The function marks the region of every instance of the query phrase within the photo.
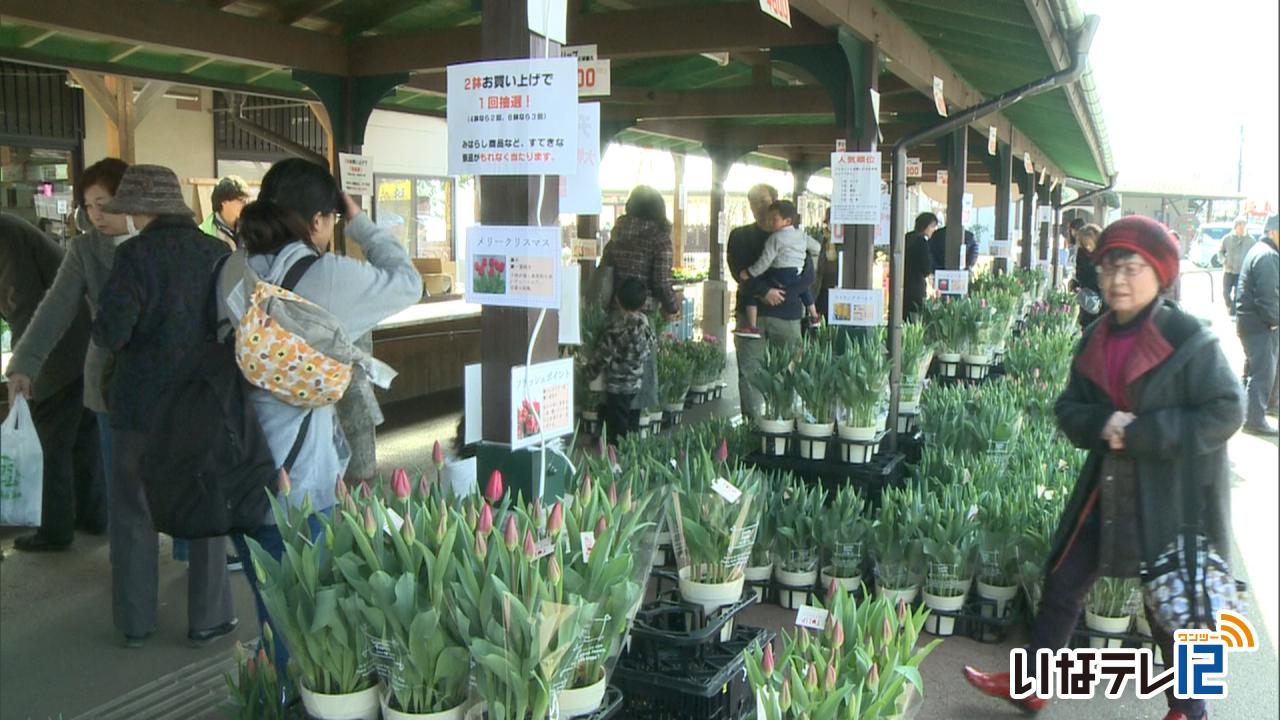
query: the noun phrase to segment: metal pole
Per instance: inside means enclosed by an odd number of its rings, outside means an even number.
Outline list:
[[[889,414],[890,421],[897,427],[901,384],[901,364],[903,309],[903,290],[905,227],[907,222],[905,201],[906,191],[906,158],[907,146],[900,143],[894,149],[891,171],[890,262],[890,313],[889,342],[891,357],[890,388],[891,392]],[[897,451],[897,432],[890,432],[888,436],[890,454]]]

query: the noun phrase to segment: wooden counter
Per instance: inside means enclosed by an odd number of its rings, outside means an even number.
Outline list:
[[[374,355],[394,368],[399,374],[388,391],[376,390],[380,402],[389,403],[416,398],[463,387],[464,366],[480,361],[480,306],[468,304],[459,299],[422,303],[411,307],[385,320],[376,327],[373,334]]]

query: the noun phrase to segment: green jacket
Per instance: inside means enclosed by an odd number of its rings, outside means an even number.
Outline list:
[[[234,235],[229,233],[222,228],[225,228],[215,221],[216,213],[210,213],[199,226],[199,229],[208,235],[224,242],[228,244],[233,251],[237,249],[237,246]]]
[[[1247,233],[1239,237],[1232,232],[1224,237],[1221,244],[1220,254],[1223,258],[1223,267],[1225,273],[1240,274],[1245,256],[1256,241]]]

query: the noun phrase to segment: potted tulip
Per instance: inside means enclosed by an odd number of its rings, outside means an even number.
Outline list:
[[[1133,620],[1139,597],[1139,587],[1135,579],[1103,577],[1096,581],[1087,598],[1085,620],[1086,627],[1095,632],[1118,635],[1126,634]],[[1123,640],[1118,638],[1090,638],[1090,648],[1118,648],[1123,646]]]
[[[988,302],[987,298],[966,297],[961,307],[966,321],[967,340],[962,358],[965,365],[966,379],[973,380],[982,379],[987,374],[991,360],[991,348],[996,328],[995,310]]]
[[[800,401],[800,411],[796,419],[801,457],[806,459],[821,460],[826,458],[828,441],[835,431],[835,411],[834,394],[837,384],[837,376],[832,367],[834,358],[831,347],[827,342],[813,341],[807,343],[794,371],[793,384]]]
[[[234,679],[229,672],[223,676],[228,690],[228,708],[235,720],[284,720],[283,689],[280,675],[273,663],[275,648],[270,625],[263,624],[263,643],[256,653],[247,653],[244,646],[236,642],[233,653],[236,669]]]
[[[844,354],[837,358],[837,370],[839,374],[839,385],[836,389],[840,405],[840,417],[838,432],[841,439],[870,444],[884,427],[890,365],[881,342],[882,333],[874,333],[849,344]],[[842,460],[851,463],[868,463],[874,452],[874,445],[842,444]]]
[[[1014,523],[1020,515],[1018,499],[1011,494],[1006,494],[998,486],[986,491],[979,500],[978,562],[976,584],[977,594],[982,599],[992,601],[993,605],[983,607],[982,612],[990,617],[1003,618],[1008,604],[1018,593],[1019,559],[1017,553],[1018,528]]]
[[[956,377],[960,360],[969,333],[963,299],[942,299],[927,302],[924,311],[929,335],[938,349],[936,355],[939,365],[939,374],[944,377]]]
[[[821,587],[830,587],[833,578],[844,590],[851,592],[857,590],[863,581],[862,575],[866,544],[870,534],[870,523],[866,515],[866,503],[853,486],[840,487],[832,504],[825,510],[822,530],[830,562],[821,569]]]
[[[917,597],[922,576],[923,557],[919,535],[919,527],[923,510],[918,496],[913,490],[888,488],[882,495],[880,512],[872,527],[871,538],[875,564],[877,597],[887,598],[893,603],[913,603]]]
[[[719,380],[726,366],[726,351],[713,336],[705,336],[699,340],[685,343],[686,356],[690,359],[693,370],[693,380],[692,391],[705,397]]]
[[[947,487],[941,498],[934,496],[926,503],[925,519],[921,526],[922,547],[927,563],[927,569],[923,597],[926,606],[935,611],[956,612],[962,608],[973,580],[973,554],[975,539],[975,526],[967,509],[961,506],[960,494]],[[925,629],[935,635],[948,636],[954,632],[954,619],[934,614],[926,623]]]
[[[902,330],[902,347],[901,364],[902,372],[899,405],[899,412],[903,414],[913,414],[917,412],[923,386],[933,355],[933,349],[926,338],[926,327],[918,320],[904,322]],[[900,427],[899,432],[905,432],[905,428]]]
[[[745,582],[756,583],[766,582],[772,577],[774,566],[774,546],[777,530],[776,525],[777,519],[773,509],[779,506],[784,488],[780,474],[763,479],[761,489],[761,507],[768,509],[761,513],[750,558],[744,572]],[[762,599],[765,587],[753,587],[757,600]]]
[[[795,429],[795,393],[793,377],[793,351],[786,346],[769,343],[765,348],[762,363],[746,377],[750,385],[762,395],[764,404],[762,413],[756,421],[758,429],[773,437],[766,437],[762,443],[764,454],[783,455],[787,453],[788,438],[784,436]]]
[[[827,492],[819,485],[793,481],[786,487],[777,507],[773,509],[776,514],[775,561],[774,577],[782,587],[780,591],[780,604],[786,609],[797,609],[806,602],[817,579],[820,559],[818,530]]]
[[[691,364],[676,344],[663,342],[659,348],[657,367],[658,393],[662,409],[672,424],[677,424],[685,406],[685,399],[690,387],[693,369]]]

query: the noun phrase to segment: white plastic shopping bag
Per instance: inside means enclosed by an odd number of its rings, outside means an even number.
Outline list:
[[[41,522],[43,473],[43,460],[41,444],[25,397],[18,395],[8,415],[0,427],[0,526],[39,526]]]

